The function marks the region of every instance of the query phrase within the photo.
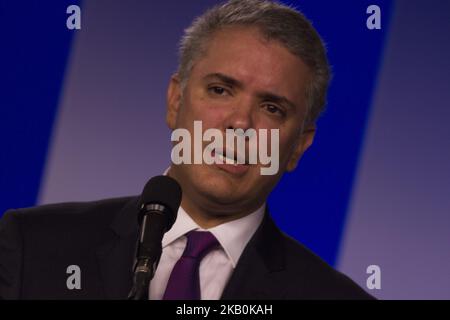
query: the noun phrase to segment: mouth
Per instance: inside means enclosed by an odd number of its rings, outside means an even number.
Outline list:
[[[227,157],[225,151],[221,152],[213,150],[210,155],[217,160],[214,164],[218,168],[231,174],[235,176],[241,176],[245,174],[249,169],[249,164],[243,162],[244,159],[239,159],[235,156],[231,157]]]
[[[212,151],[211,155],[221,162],[223,163],[235,165],[248,165],[248,164],[245,160],[245,154],[244,157],[243,157],[233,152],[227,152],[225,148],[224,150],[212,150]]]

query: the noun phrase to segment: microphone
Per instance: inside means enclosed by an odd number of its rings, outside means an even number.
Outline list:
[[[148,300],[148,291],[150,281],[153,277],[162,252],[162,240],[164,233],[168,231],[174,224],[181,201],[182,195],[182,191],[180,186],[177,181],[170,177],[166,176],[157,176],[150,179],[145,186],[141,196],[140,205],[140,209],[138,217],[138,222],[140,226],[140,233],[134,273],[134,284],[128,296],[128,300]]]

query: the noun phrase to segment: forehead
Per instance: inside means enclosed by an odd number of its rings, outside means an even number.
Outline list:
[[[304,100],[306,86],[310,80],[310,71],[308,67],[299,57],[294,55],[278,41],[265,39],[256,27],[248,27],[234,26],[224,28],[214,33],[207,45],[205,52],[194,65],[191,73],[192,77],[202,78],[211,73],[222,73],[234,78],[243,83],[247,89],[268,91],[288,97],[301,104]]]

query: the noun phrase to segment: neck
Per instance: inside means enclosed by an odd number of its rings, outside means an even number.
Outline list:
[[[215,215],[208,211],[198,207],[191,201],[187,197],[183,197],[181,205],[185,211],[193,220],[197,224],[204,229],[209,229],[222,224],[225,223],[242,218],[253,212],[253,211],[234,214],[219,214]]]

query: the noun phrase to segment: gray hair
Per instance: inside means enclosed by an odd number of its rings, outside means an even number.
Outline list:
[[[232,0],[213,7],[195,19],[190,27],[186,29],[180,43],[179,54],[180,58],[178,72],[183,89],[184,88],[194,64],[207,51],[207,44],[213,34],[220,29],[226,26],[242,25],[247,26],[256,26],[267,40],[276,40],[286,47],[290,52],[299,57],[311,69],[313,77],[307,87],[306,96],[308,111],[306,123],[315,123],[325,108],[327,91],[331,76],[330,66],[327,59],[325,47],[318,33],[304,15],[295,9],[272,1],[264,0]]]

